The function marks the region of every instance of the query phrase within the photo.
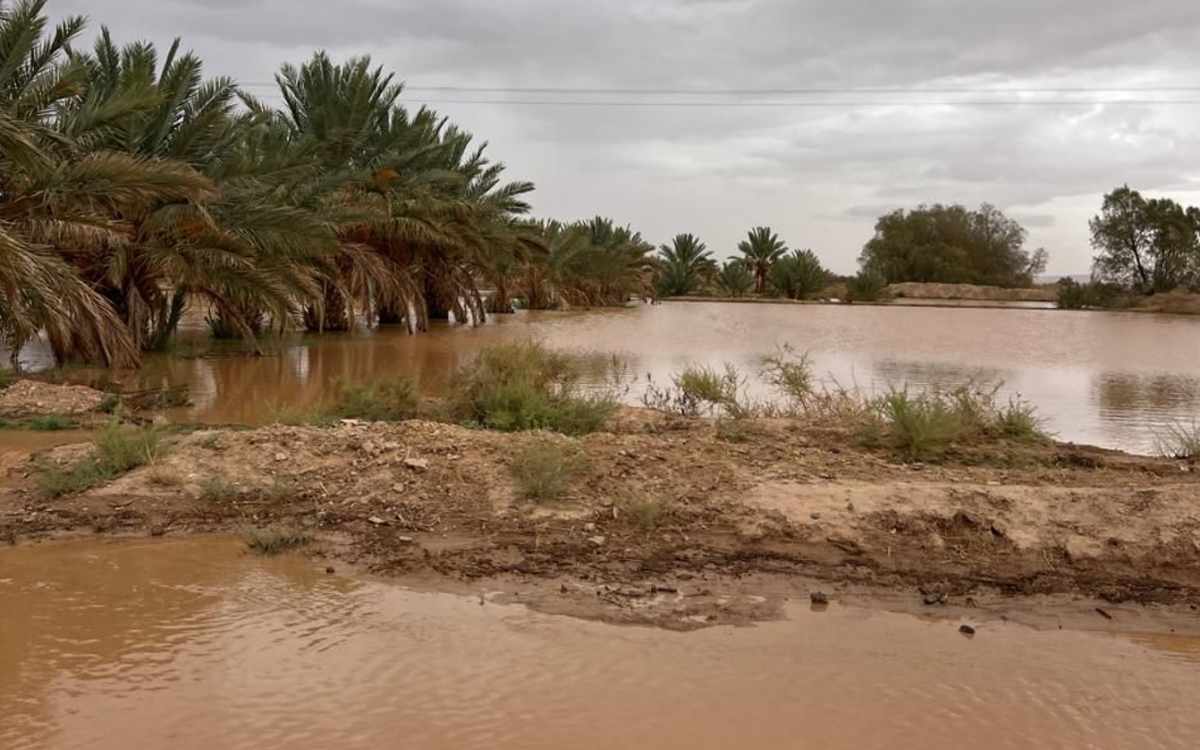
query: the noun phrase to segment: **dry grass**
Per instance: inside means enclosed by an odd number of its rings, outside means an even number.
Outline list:
[[[184,479],[180,473],[175,469],[163,464],[155,463],[147,469],[145,475],[149,484],[160,487],[176,487],[183,484]]]
[[[646,532],[651,531],[658,527],[670,512],[667,503],[660,498],[640,493],[635,493],[621,498],[614,504],[617,519],[639,531]]]

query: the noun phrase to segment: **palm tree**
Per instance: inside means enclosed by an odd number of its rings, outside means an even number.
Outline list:
[[[0,336],[14,361],[22,345],[43,330],[59,361],[86,360],[127,367],[137,363],[136,341],[109,301],[76,275],[76,261],[99,252],[121,251],[138,240],[131,221],[161,203],[185,204],[216,197],[212,184],[186,164],[94,149],[89,139],[148,100],[134,97],[81,112],[75,102],[88,77],[87,65],[68,55],[71,42],[84,29],[82,18],[67,18],[46,38],[45,0],[25,0],[9,10],[0,5]]]
[[[660,249],[659,268],[655,284],[658,294],[665,297],[686,295],[693,292],[704,283],[711,280],[716,271],[716,264],[704,243],[692,234],[679,234],[674,237],[671,245],[663,245]]]
[[[790,299],[805,299],[819,292],[828,281],[828,273],[824,268],[815,253],[811,249],[795,250],[794,252],[778,259],[772,267],[770,273],[770,285],[777,293]]]
[[[748,233],[747,239],[739,243],[738,250],[743,254],[743,260],[751,271],[755,279],[755,291],[760,294],[766,291],[771,268],[774,263],[786,254],[787,250],[786,244],[781,241],[776,234],[766,227],[757,227]]]
[[[732,259],[726,261],[715,276],[715,281],[719,289],[729,297],[738,298],[745,296],[755,285],[755,280],[753,275],[741,259]]]

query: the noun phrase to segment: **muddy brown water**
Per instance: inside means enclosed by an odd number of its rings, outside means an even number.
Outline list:
[[[4,750],[170,748],[539,748],[921,748],[1068,748],[1115,749],[1195,748],[1200,740],[1200,638],[1038,631],[1006,623],[980,624],[973,639],[958,634],[958,622],[834,606],[823,612],[792,605],[785,621],[683,633],[617,626],[547,615],[461,596],[411,591],[388,583],[324,574],[300,556],[264,559],[244,554],[235,540],[61,542],[0,550],[0,742]]]
[[[585,360],[595,381],[613,356],[623,362],[628,380],[627,401],[638,404],[648,377],[662,383],[688,363],[719,364],[728,360],[751,374],[759,369],[761,357],[785,343],[808,353],[818,377],[875,392],[906,383],[918,387],[1004,382],[1002,398],[1017,393],[1035,404],[1059,439],[1152,453],[1156,435],[1173,422],[1190,423],[1200,415],[1200,318],[1129,313],[897,306],[793,305],[717,303],[670,303],[621,309],[493,316],[487,325],[474,329],[443,325],[420,337],[392,329],[356,336],[293,337],[265,357],[221,356],[218,348],[204,356],[151,358],[140,372],[123,377],[130,389],[187,383],[194,405],[167,413],[174,420],[263,424],[284,408],[316,404],[329,396],[337,377],[359,380],[401,375],[417,378],[428,389],[436,389],[450,370],[486,344],[535,336],[557,347],[591,355]],[[25,354],[28,366],[46,365],[46,352],[32,348]],[[183,353],[197,342],[184,341]],[[204,346],[202,333],[191,334]]]

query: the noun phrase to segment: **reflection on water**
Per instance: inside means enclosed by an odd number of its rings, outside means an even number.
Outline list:
[[[367,379],[403,375],[416,378],[428,391],[438,388],[449,371],[486,343],[537,336],[555,347],[599,354],[590,371],[598,380],[609,355],[621,357],[634,384],[627,399],[638,402],[647,376],[663,381],[685,364],[732,362],[753,373],[761,357],[785,342],[810,354],[816,373],[825,379],[878,391],[897,384],[954,386],[965,382],[1004,381],[1003,398],[1016,393],[1036,404],[1060,438],[1138,451],[1152,451],[1154,432],[1172,421],[1191,422],[1200,404],[1200,319],[1180,316],[1006,309],[672,303],[624,309],[497,316],[479,329],[437,327],[428,335],[410,336],[394,328],[363,336],[297,337],[270,356],[153,357],[141,371],[125,377],[130,387],[149,388],[184,382],[191,385],[194,406],[169,414],[174,420],[263,423],[281,406],[312,405],[329,395],[336,378]]]
[[[1193,748],[1200,729],[1193,702],[1200,691],[1200,648],[1194,638],[1039,632],[1000,623],[981,626],[973,640],[959,636],[956,623],[833,607],[819,614],[796,605],[788,621],[683,634],[598,624],[531,613],[518,607],[480,606],[478,598],[408,592],[388,585],[319,574],[301,558],[262,559],[241,554],[236,542],[208,541],[49,544],[0,552],[0,746],[6,750],[172,748],[504,748],[921,748]]]

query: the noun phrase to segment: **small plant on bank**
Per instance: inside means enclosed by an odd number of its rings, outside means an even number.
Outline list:
[[[558,502],[566,494],[585,465],[585,461],[577,446],[566,440],[553,438],[549,436],[538,436],[524,445],[515,456],[512,470],[518,493],[524,499],[541,504]]]
[[[616,411],[617,401],[611,392],[585,393],[579,385],[580,374],[577,367],[567,355],[552,350],[539,342],[526,341],[485,348],[469,363],[458,370],[452,380],[447,410],[455,420],[467,425],[508,432],[543,429],[570,435],[582,435],[602,429]]]
[[[963,414],[951,400],[937,394],[911,394],[905,389],[885,394],[875,403],[875,410],[882,426],[875,422],[879,441],[906,459],[915,460],[930,460],[940,458],[950,444],[962,436],[965,428]]]
[[[208,476],[197,483],[196,488],[199,499],[207,503],[228,505],[234,503],[238,496],[238,489],[233,483],[220,476]]]
[[[271,483],[263,487],[258,493],[259,499],[269,505],[282,505],[294,500],[301,494],[299,488],[294,484],[276,476]]]
[[[1036,409],[1033,405],[1019,399],[1010,399],[1008,405],[997,413],[994,420],[994,427],[1002,436],[1015,440],[1025,442],[1039,442],[1047,439],[1047,434],[1044,428],[1044,420],[1037,414]]]
[[[1182,460],[1191,460],[1200,458],[1200,422],[1193,421],[1189,426],[1182,423],[1176,423],[1169,426],[1156,438],[1156,446],[1159,453],[1164,457]]]
[[[640,493],[635,493],[617,500],[614,505],[617,519],[638,531],[647,532],[651,531],[658,527],[668,514],[667,504],[660,498]]]
[[[309,545],[314,541],[312,535],[304,531],[300,530],[272,527],[274,528],[253,528],[244,530],[242,535],[248,549],[257,554],[265,556],[273,556],[300,549]]]
[[[199,446],[209,450],[214,450],[218,448],[220,444],[220,432],[214,432],[207,435],[198,442]]]
[[[31,417],[27,422],[29,429],[37,431],[62,431],[71,429],[76,426],[71,420],[57,412],[50,412],[52,413]]]
[[[97,411],[112,415],[117,414],[121,407],[121,397],[119,393],[110,392],[106,392],[97,407]]]
[[[4,390],[17,382],[18,378],[17,374],[11,370],[5,369],[0,369],[0,390]]]
[[[53,467],[44,470],[39,477],[39,486],[42,493],[49,497],[57,497],[87,490],[110,481],[132,470],[150,463],[165,452],[165,446],[155,428],[124,429],[114,420],[94,439],[91,453],[67,468]]]

